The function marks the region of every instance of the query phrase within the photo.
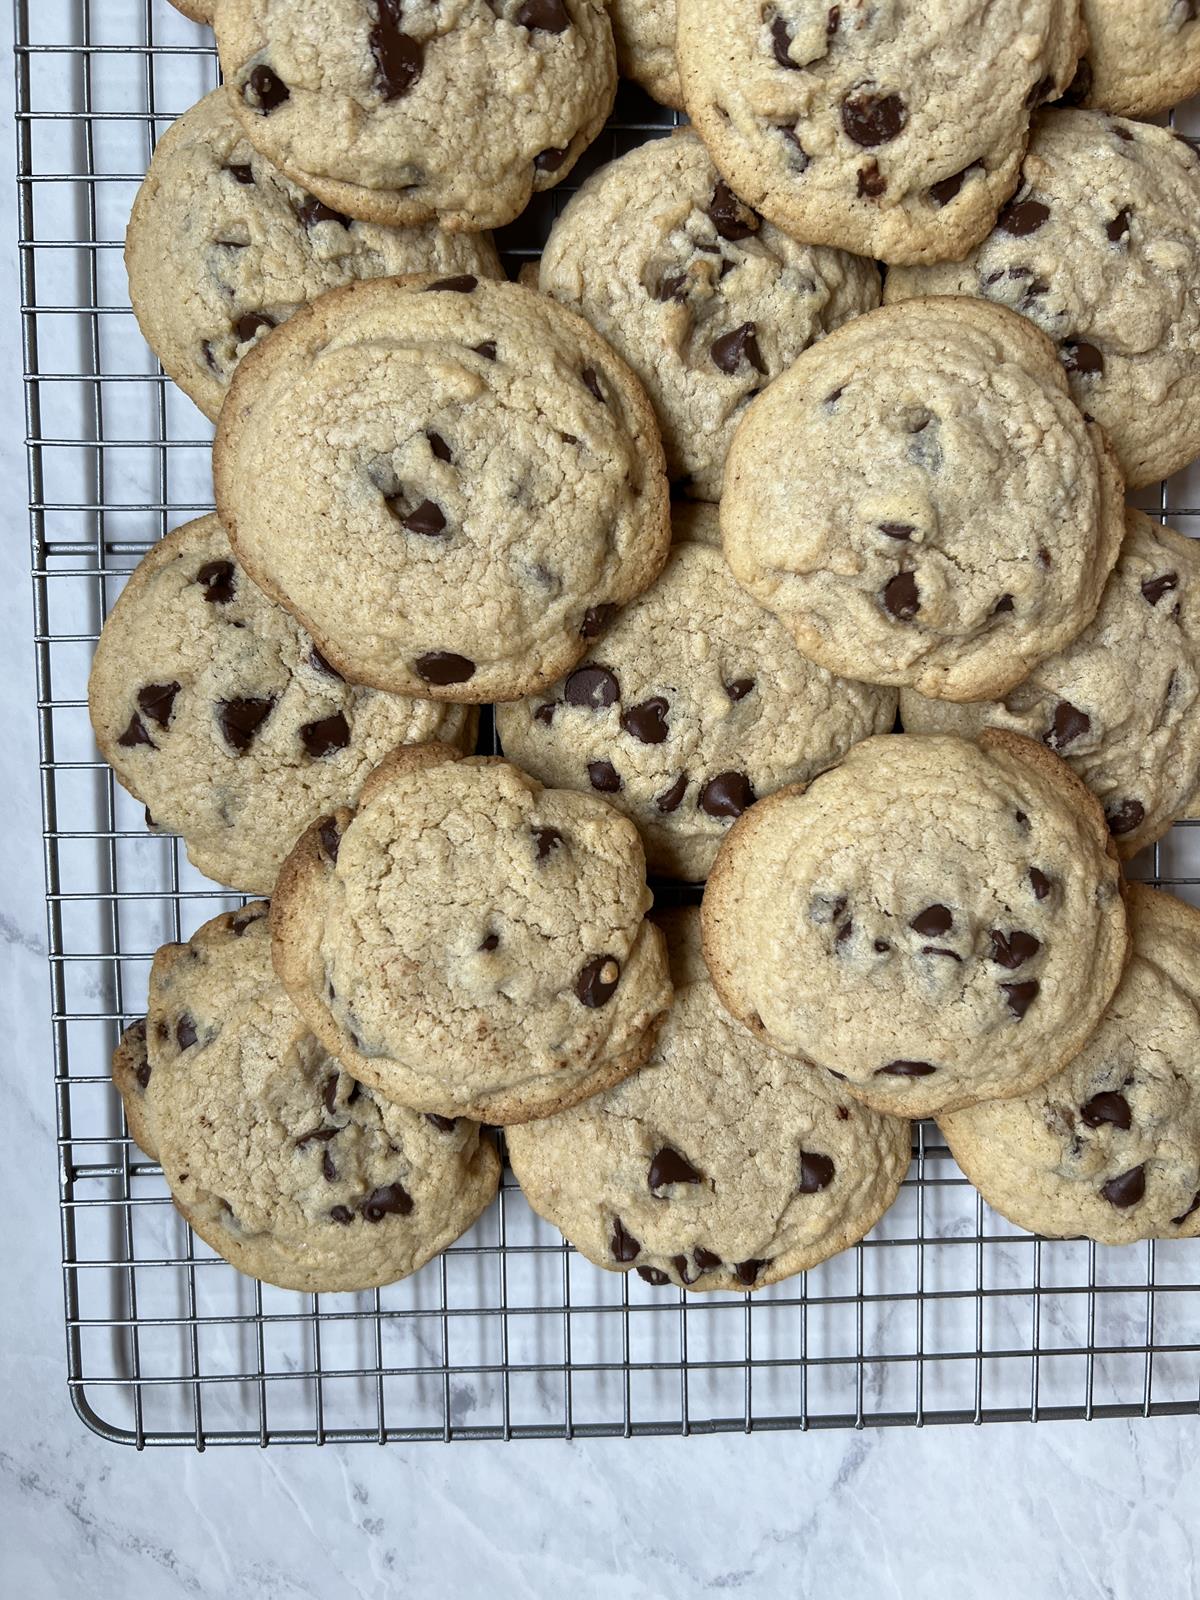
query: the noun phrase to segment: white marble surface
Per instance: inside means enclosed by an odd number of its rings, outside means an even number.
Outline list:
[[[0,1295],[0,1592],[27,1600],[54,1600],[71,1593],[168,1600],[176,1596],[454,1596],[484,1584],[493,1595],[669,1600],[715,1590],[774,1595],[1001,1597],[1017,1592],[1082,1600],[1141,1600],[1150,1586],[1166,1600],[1198,1595],[1197,1419],[582,1442],[214,1450],[136,1452],[100,1441],[72,1413],[66,1390],[33,694],[15,253],[9,244],[0,259],[0,371],[7,426],[0,438],[4,494],[0,543],[0,717],[5,785],[0,933],[0,1037],[4,1038],[3,1291]],[[13,239],[11,196],[6,191],[0,238]]]

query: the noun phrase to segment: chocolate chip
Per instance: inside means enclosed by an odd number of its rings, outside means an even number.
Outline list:
[[[414,661],[415,670],[424,681],[434,686],[444,686],[468,681],[475,674],[475,664],[466,658],[450,652],[435,651],[423,654]]]
[[[450,1118],[434,1113],[426,1113],[424,1119],[440,1132],[448,1134],[455,1131],[458,1124],[456,1118]]]
[[[1029,879],[1036,898],[1042,900],[1048,897],[1052,888],[1052,880],[1045,875],[1041,870],[1032,866],[1029,871]]]
[[[819,1192],[827,1187],[833,1180],[835,1172],[835,1163],[831,1158],[823,1154],[800,1151],[800,1180],[798,1186],[798,1193],[807,1194]]]
[[[648,1171],[648,1185],[652,1192],[673,1184],[698,1185],[703,1181],[703,1174],[672,1146],[662,1146],[653,1157]]]
[[[231,933],[236,937],[242,937],[248,928],[261,919],[261,913],[256,911],[249,915],[244,911],[231,916],[229,927]]]
[[[1144,1165],[1139,1165],[1109,1180],[1100,1186],[1100,1194],[1114,1207],[1123,1209],[1131,1207],[1141,1201],[1144,1196],[1146,1186]]]
[[[763,1268],[769,1264],[768,1259],[749,1259],[734,1265],[735,1275],[739,1283],[748,1288],[755,1284]]]
[[[394,1183],[374,1189],[361,1203],[362,1214],[369,1223],[379,1223],[387,1214],[407,1215],[414,1209],[411,1197],[401,1184]]]
[[[646,1266],[639,1266],[634,1269],[644,1281],[653,1286],[659,1287],[668,1285],[670,1281],[669,1276],[664,1272],[657,1268]]]
[[[483,358],[490,361],[495,361],[497,357],[497,345],[495,341],[484,341],[473,347],[474,352]]]
[[[226,560],[216,560],[203,565],[196,574],[196,581],[205,588],[204,600],[209,604],[225,604],[231,602],[235,596],[236,587],[234,579],[235,571],[234,564]]]
[[[624,1226],[619,1216],[614,1216],[613,1229],[610,1242],[611,1253],[616,1261],[626,1263],[634,1261],[641,1251],[641,1244]]]
[[[318,837],[323,848],[331,863],[336,863],[340,846],[341,835],[334,817],[330,816],[322,819],[318,825]]]
[[[410,513],[399,518],[400,523],[406,530],[428,537],[436,537],[442,534],[446,527],[446,519],[440,508],[432,501],[425,499]]]
[[[431,430],[426,432],[426,438],[432,453],[437,460],[448,463],[452,461],[452,454],[449,446],[441,435]]]
[[[570,17],[562,0],[526,0],[518,12],[515,19],[517,26],[559,34],[570,26]]]
[[[1090,1129],[1107,1124],[1127,1131],[1131,1126],[1131,1113],[1129,1105],[1124,1096],[1117,1092],[1100,1092],[1081,1107],[1080,1114],[1083,1121]]]
[[[332,1221],[341,1225],[349,1225],[353,1220],[352,1212],[345,1205],[337,1205],[331,1208],[329,1215]]]
[[[782,67],[789,70],[800,70],[797,63],[792,60],[789,54],[791,42],[791,34],[786,22],[782,17],[776,15],[772,22],[770,31],[774,56],[777,63]]]
[[[558,830],[551,827],[543,827],[532,830],[536,846],[536,859],[540,862],[548,858],[551,853],[563,843],[563,836]]]
[[[902,98],[896,93],[881,94],[864,86],[859,86],[844,97],[841,106],[841,119],[843,128],[849,138],[860,146],[872,148],[891,141],[902,132],[907,122],[907,109]]]
[[[747,696],[756,687],[756,678],[745,678],[724,683],[724,688],[731,702],[737,703]]]
[[[693,1260],[698,1270],[702,1272],[715,1270],[723,1264],[720,1256],[704,1247],[697,1246],[693,1250]]]
[[[873,941],[873,948],[876,953],[885,953],[891,949],[891,945],[886,941],[877,939]]]
[[[877,160],[872,160],[859,169],[857,176],[857,197],[879,199],[887,191],[887,180],[881,172]]]
[[[705,813],[715,818],[733,818],[739,816],[754,803],[756,797],[750,780],[744,773],[728,771],[711,778],[702,786],[697,803]]]
[[[623,782],[614,766],[609,761],[588,761],[587,769],[591,785],[596,791],[608,793],[620,791]]]
[[[254,185],[253,173],[250,165],[230,163],[226,165],[224,169],[233,175],[238,183],[242,185]]]
[[[993,616],[1014,611],[1014,602],[1012,594],[1005,594],[998,599],[993,607],[991,615]]]
[[[949,930],[953,924],[953,916],[950,910],[940,903],[934,903],[912,918],[909,925],[917,932],[926,937],[937,937]]]
[[[1091,727],[1090,717],[1067,701],[1058,701],[1051,726],[1043,736],[1043,742],[1053,751],[1060,752],[1075,740],[1088,732]]]
[[[189,1014],[185,1013],[178,1018],[175,1029],[175,1036],[178,1048],[183,1051],[195,1044],[198,1036],[195,1022]]]
[[[489,933],[480,944],[479,949],[485,952],[494,952],[498,947],[500,942],[499,935],[495,933]]]
[[[999,230],[1014,236],[1022,237],[1034,233],[1046,222],[1050,214],[1049,207],[1042,203],[1031,199],[1010,202],[1000,213],[996,225]]]
[[[900,1059],[891,1062],[877,1070],[875,1075],[886,1075],[910,1078],[929,1076],[936,1072],[936,1067],[926,1062],[911,1060]]]
[[[684,771],[675,780],[669,788],[655,797],[655,806],[660,813],[667,814],[674,812],[682,802],[689,782],[688,774]]]
[[[905,542],[909,541],[916,530],[913,525],[895,522],[888,522],[877,525],[880,532],[893,539]]]
[[[976,162],[932,185],[929,190],[930,197],[938,207],[944,207],[957,197],[968,174],[979,168],[980,163]]]
[[[580,635],[586,639],[593,639],[599,636],[608,625],[618,608],[613,603],[603,603],[586,610],[580,629]]]
[[[428,285],[425,292],[448,292],[468,294],[474,291],[478,285],[478,280],[474,275],[464,274],[438,280]]]
[[[143,1090],[148,1087],[151,1075],[151,1068],[148,1061],[141,1061],[135,1070],[135,1074],[138,1084]]]
[[[581,970],[576,979],[574,987],[576,996],[584,1006],[593,1009],[603,1007],[616,991],[620,976],[620,964],[612,955],[600,955],[590,959]]]
[[[844,385],[825,395],[823,403],[826,407],[833,408],[846,390]]]
[[[1128,799],[1117,805],[1106,808],[1105,815],[1110,832],[1115,836],[1119,837],[1132,832],[1140,826],[1145,817],[1145,808],[1137,799]]]
[[[686,297],[688,283],[687,274],[673,274],[665,277],[660,281],[655,292],[655,297],[659,302],[683,301]]]
[[[377,0],[377,22],[368,35],[371,51],[376,63],[379,85],[385,101],[392,101],[408,94],[420,79],[423,68],[424,48],[420,41],[402,31],[402,0]]]
[[[948,958],[962,965],[963,957],[951,949],[930,945],[921,946],[920,954]]]
[[[301,1149],[313,1142],[326,1143],[335,1138],[340,1131],[337,1127],[327,1127],[317,1126],[296,1139],[296,1148]]]
[[[754,370],[762,374],[766,372],[756,335],[756,323],[751,321],[720,337],[712,344],[710,353],[714,364],[722,371],[729,375],[734,374],[744,358]]]
[[[533,714],[534,720],[548,727],[552,725],[558,702],[546,702],[536,708]]]
[[[1005,996],[1008,1007],[1015,1019],[1021,1020],[1039,993],[1040,985],[1035,981],[1014,984],[1001,984],[1000,987]]]
[[[552,173],[557,171],[562,165],[569,153],[570,146],[558,148],[551,147],[541,151],[534,159],[535,170],[545,173]]]
[[[326,659],[315,644],[310,649],[307,660],[313,668],[339,681],[344,681],[342,676]]]
[[[853,931],[853,923],[852,919],[847,919],[837,930],[835,938],[835,945],[841,945],[849,939]]]
[[[322,1173],[325,1181],[331,1183],[337,1180],[337,1169],[328,1151],[323,1152],[322,1167]]]
[[[338,212],[315,197],[309,196],[301,206],[297,214],[299,219],[306,228],[311,228],[321,222],[334,222],[348,228],[351,224],[351,218]]]
[[[152,684],[143,686],[138,692],[137,703],[141,712],[161,728],[166,728],[169,722],[175,699],[180,689],[180,685],[176,681],[164,684]]]
[[[656,695],[625,711],[621,718],[621,726],[630,736],[646,744],[657,744],[666,740],[669,730],[666,715],[669,708],[667,699]]]
[[[841,15],[841,5],[835,5],[829,9],[827,14],[826,29],[827,38],[833,37],[837,32],[840,25]]]
[[[595,710],[606,708],[619,700],[620,690],[618,679],[609,669],[597,665],[590,665],[574,670],[567,679],[564,691],[566,702],[572,706]]]
[[[255,698],[245,697],[217,703],[219,722],[224,739],[231,749],[239,755],[245,753],[250,747],[258,731],[274,709],[276,702],[274,697]]]
[[[1040,565],[1047,570],[1051,569],[1053,564],[1050,552],[1043,546],[1037,550],[1037,557]]]
[[[331,716],[301,727],[300,736],[306,753],[315,760],[347,747],[350,741],[350,729],[345,717],[340,711]]]
[[[1166,594],[1175,591],[1178,586],[1178,573],[1173,571],[1142,581],[1141,590],[1143,596],[1151,606],[1156,606],[1161,598]]]
[[[1121,209],[1107,225],[1106,230],[1109,241],[1119,242],[1130,234],[1131,210],[1127,207]]]
[[[274,328],[276,324],[273,318],[263,312],[249,312],[242,315],[234,325],[239,342],[244,343],[251,341],[260,330]]]
[[[201,343],[201,348],[206,364],[215,376],[221,376],[221,368],[216,359],[212,344],[206,340]]]
[[[990,960],[1010,970],[1015,970],[1038,953],[1041,947],[1040,941],[1029,933],[1016,929],[1006,935],[998,930],[990,930]]]
[[[1171,1219],[1172,1225],[1179,1226],[1195,1213],[1200,1207],[1200,1191],[1198,1191],[1191,1203],[1185,1211],[1179,1215]]]
[[[1060,344],[1060,358],[1065,369],[1069,373],[1085,376],[1104,373],[1104,357],[1098,348],[1088,342],[1068,340]]]
[[[919,592],[915,576],[912,572],[902,571],[891,578],[882,591],[882,604],[889,614],[899,621],[911,621],[920,609]]]
[[[758,230],[760,222],[756,214],[741,203],[724,181],[720,179],[715,188],[707,210],[708,215],[719,235],[724,239],[735,242],[750,236]]]
[[[789,147],[788,153],[789,163],[793,170],[799,173],[805,172],[811,163],[811,158],[803,146],[793,126],[785,124],[779,124],[777,130],[787,142]]]
[[[263,115],[267,115],[290,98],[289,89],[273,70],[264,64],[259,64],[252,69],[243,90],[243,98],[248,104],[255,105]]]

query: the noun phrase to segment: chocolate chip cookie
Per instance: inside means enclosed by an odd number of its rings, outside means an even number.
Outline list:
[[[879,276],[874,264],[841,251],[796,243],[736,199],[693,132],[683,131],[670,138],[648,142],[604,167],[584,185],[552,228],[540,263],[539,286],[544,292],[579,309],[637,373],[653,402],[663,434],[669,472],[695,499],[719,500],[726,454],[747,403],[811,344],[843,322],[880,304]]]
[[[806,352],[750,406],[731,446],[720,516],[726,554],[735,577],[790,628],[801,650],[830,671],[852,678],[914,687],[932,697],[961,700],[1000,696],[1088,626],[1124,533],[1121,480],[1102,431],[1075,408],[1056,348],[1030,321],[984,300],[930,298],[886,307],[846,324]]]
[[[756,798],[832,766],[860,738],[892,729],[897,701],[895,691],[834,677],[799,653],[786,628],[734,582],[719,548],[716,507],[696,506],[677,510],[678,537],[665,570],[650,590],[623,610],[596,653],[550,690],[497,709],[497,727],[508,756],[544,783],[601,793],[638,825],[652,870],[693,880],[704,878],[730,825]]]
[[[1085,38],[1076,0],[844,0],[838,6],[795,0],[678,0],[677,56],[687,110],[726,179],[742,198],[796,238],[842,247],[889,262],[931,261],[961,255],[987,233],[1017,180],[1033,107],[1057,98],[1071,81]]]
[[[1200,92],[1200,4],[1193,0],[1081,0],[1090,43],[1068,92],[1070,102],[1135,117],[1153,116]]]
[[[239,1270],[285,1288],[319,1292],[372,1288],[409,1275],[459,1237],[490,1203],[497,1189],[500,1165],[495,1148],[474,1123],[429,1118],[393,1105],[347,1076],[309,1033],[272,972],[267,904],[259,902],[206,923],[186,944],[164,946],[154,959],[146,1030],[127,1033],[113,1066],[135,1136],[152,1146],[179,1210],[202,1239]]]
[[[462,759],[441,745],[398,750],[367,780],[356,812],[341,810],[308,830],[281,871],[274,901],[275,966],[310,1027],[355,1076],[401,1104],[443,1116],[468,1115],[507,1124],[553,1113],[616,1083],[645,1061],[671,994],[661,933],[643,918],[650,905],[642,849],[634,826],[598,798],[545,788],[502,760]]]
[[[214,0],[169,0],[173,7],[191,20],[201,23],[210,24],[212,19]]]
[[[1089,1038],[1118,984],[1128,951],[1120,872],[1099,805],[1066,764],[1044,746],[1009,732],[987,730],[977,741],[907,735],[872,738],[854,747],[839,766],[813,781],[767,797],[737,822],[720,851],[703,902],[704,949],[715,985],[726,1006],[765,1042],[843,1075],[845,1091],[879,1110],[915,1117],[1027,1092],[1068,1063]]]
[[[1168,130],[1095,112],[1054,110],[1037,117],[1016,196],[1002,212],[992,233],[962,261],[889,272],[885,298],[892,303],[916,295],[975,294],[1018,311],[1042,328],[1055,344],[1078,406],[1105,427],[1128,483],[1137,487],[1168,476],[1200,453],[1200,155]]]
[[[217,0],[214,23],[223,73],[248,136],[258,150],[297,183],[340,213],[404,227],[440,217],[448,228],[471,231],[503,225],[521,213],[533,194],[560,183],[604,125],[616,92],[615,48],[603,0],[295,0]]]
[[[89,681],[89,710],[98,746],[122,785],[146,805],[154,826],[181,834],[196,868],[214,879],[249,892],[270,893],[281,862],[306,826],[332,808],[354,803],[365,775],[396,745],[434,739],[473,749],[478,721],[472,709],[379,692],[347,683],[289,614],[262,594],[239,566],[215,516],[205,516],[176,530],[151,549],[131,576],[102,629]]]
[[[324,290],[355,280],[424,271],[503,277],[490,235],[449,234],[434,223],[411,229],[393,229],[341,215],[279,174],[249,143],[224,91],[216,90],[186,112],[161,138],[136,199],[126,237],[125,257],[132,305],[143,334],[169,375],[210,418],[216,418],[237,359],[266,333]]]
[[[1002,700],[953,705],[905,691],[901,698],[902,721],[909,732],[975,735],[984,727],[1006,728],[1039,740],[1066,759],[1100,801],[1120,855],[1131,857],[1163,835],[1178,816],[1197,815],[1200,796],[1200,541],[1188,539],[1129,508],[1125,541],[1093,622],[1065,651],[1044,661]]]
[[[676,0],[609,0],[610,16],[615,40],[618,64],[621,74],[641,84],[654,99],[673,108],[682,108],[682,92],[675,58]]]
[[[240,560],[257,583],[292,611],[331,662],[352,679],[396,691],[464,701],[517,698],[557,679],[590,649],[620,605],[649,585],[664,563],[670,538],[667,480],[653,413],[635,376],[581,316],[527,289],[463,276],[358,282],[323,296],[268,336],[239,365],[219,422],[213,455],[217,508]]]
[[[128,1132],[139,1148],[152,1160],[158,1161],[157,1145],[153,1135],[146,1095],[150,1079],[146,1018],[141,1018],[125,1029],[111,1058],[111,1077],[122,1100]]]
[[[852,1100],[826,1075],[760,1043],[721,1007],[700,955],[699,912],[690,908],[664,920],[677,993],[648,1064],[624,1082],[568,1111],[509,1131],[506,1138],[514,1173],[532,1207],[554,1224],[591,1262],[610,1271],[636,1271],[647,1283],[704,1291],[757,1289],[815,1265],[861,1239],[893,1202],[910,1161],[908,1122],[875,1113]]]
[[[1129,889],[1133,956],[1124,978],[1096,1033],[1068,1068],[1027,1097],[983,1104],[938,1119],[954,1157],[988,1204],[1022,1228],[1054,1237],[1082,1235],[1112,1245],[1152,1238],[1184,1238],[1200,1236],[1200,910],[1162,892],[1136,884]]]

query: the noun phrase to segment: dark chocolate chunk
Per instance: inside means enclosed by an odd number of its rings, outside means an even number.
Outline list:
[[[217,703],[218,719],[222,734],[228,746],[237,754],[243,754],[249,749],[256,735],[275,707],[276,701],[274,697],[243,697]]]
[[[611,1251],[614,1259],[619,1262],[626,1263],[634,1261],[641,1251],[641,1244],[624,1226],[619,1216],[614,1216],[613,1229],[610,1242]]]
[[[675,780],[669,788],[655,797],[655,806],[660,813],[667,814],[674,812],[680,805],[685,795],[689,780],[687,772],[683,772]]]
[[[444,686],[466,682],[475,674],[475,664],[466,658],[450,652],[435,651],[424,654],[415,660],[414,667],[420,677],[426,682],[435,686]]]
[[[1102,1125],[1110,1125],[1122,1130],[1129,1130],[1132,1121],[1129,1103],[1120,1092],[1102,1092],[1095,1095],[1081,1107],[1080,1114],[1083,1121],[1088,1128],[1096,1128]]]
[[[612,763],[603,760],[587,762],[587,770],[592,788],[600,792],[609,793],[619,791],[622,787],[622,779]]]
[[[750,236],[758,230],[760,222],[756,214],[740,202],[724,181],[720,179],[715,188],[707,210],[708,215],[719,235],[727,240],[735,242]]]
[[[669,708],[667,700],[660,696],[655,696],[625,711],[621,718],[621,727],[632,737],[646,744],[657,744],[666,740],[669,730],[666,714]]]
[[[414,1209],[411,1197],[401,1184],[393,1183],[374,1189],[361,1203],[362,1214],[368,1222],[378,1223],[387,1215],[407,1215]]]
[[[1161,598],[1166,594],[1175,591],[1178,586],[1178,573],[1173,571],[1143,581],[1141,585],[1141,591],[1144,597],[1150,605],[1156,606]]]
[[[1029,933],[1019,930],[1012,930],[1007,935],[998,930],[990,930],[990,960],[1010,970],[1015,970],[1036,955],[1041,947],[1040,941]]]
[[[243,88],[243,98],[246,102],[267,116],[290,98],[289,88],[268,65],[259,64],[252,69]]]
[[[882,590],[882,602],[884,607],[892,617],[899,621],[911,621],[920,609],[919,591],[914,573],[901,571],[891,578]]]
[[[841,120],[844,131],[853,142],[864,147],[873,148],[895,139],[903,130],[908,120],[907,109],[902,98],[897,93],[881,93],[862,84],[844,97],[841,106]]]
[[[225,604],[234,600],[236,589],[234,564],[227,560],[216,560],[203,565],[196,574],[196,581],[205,588],[204,599],[208,604]]]
[[[1018,1021],[1022,1019],[1039,993],[1040,985],[1034,981],[1012,984],[1001,984],[1000,987],[1005,996],[1008,1008],[1013,1016]]]
[[[350,740],[350,729],[344,715],[340,711],[328,717],[300,727],[300,737],[306,753],[315,760],[348,747]]]
[[[751,321],[718,338],[711,346],[711,356],[714,363],[719,369],[729,375],[734,374],[745,359],[753,369],[764,375],[766,371],[757,340],[757,326]]]
[[[1050,211],[1047,205],[1031,199],[1011,201],[1000,213],[996,225],[999,230],[1014,236],[1023,237],[1035,232],[1049,219]]]
[[[921,1061],[899,1059],[891,1062],[877,1070],[875,1075],[886,1075],[902,1077],[922,1077],[930,1075],[936,1072],[936,1067],[929,1063]]]
[[[609,669],[598,665],[588,665],[577,669],[566,679],[564,693],[568,705],[594,710],[602,709],[614,704],[620,697],[619,681]]]
[[[926,937],[937,937],[948,931],[953,925],[953,913],[946,907],[938,902],[929,906],[912,918],[909,925],[918,933]]]
[[[702,785],[697,803],[705,813],[716,818],[732,818],[738,816],[754,803],[756,797],[750,780],[745,774],[734,771],[728,771],[717,775]]]
[[[835,1162],[825,1154],[800,1151],[800,1179],[797,1192],[804,1194],[816,1193],[826,1188],[833,1180],[835,1173]]]
[[[703,1174],[672,1146],[663,1146],[653,1155],[648,1172],[648,1186],[653,1193],[668,1185],[698,1185],[703,1182]]]
[[[620,964],[612,955],[600,955],[590,959],[578,974],[574,987],[576,996],[584,1006],[593,1009],[604,1006],[616,991],[620,976]]]
[[[1139,1165],[1109,1180],[1100,1186],[1100,1194],[1114,1207],[1122,1209],[1132,1207],[1143,1199],[1146,1186],[1145,1165]]]

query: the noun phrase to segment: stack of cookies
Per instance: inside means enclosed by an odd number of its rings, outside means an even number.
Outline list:
[[[1200,799],[1200,548],[1125,504],[1125,495],[1200,455],[1200,162],[1190,145],[1143,117],[1200,88],[1200,26],[1194,5],[1124,6],[1109,0],[776,1],[744,0],[214,0],[224,81],[162,138],[134,207],[125,249],[134,311],[163,368],[214,422],[215,513],[174,530],[142,560],[103,627],[89,687],[95,738],[120,781],[214,881],[256,899],[156,955],[146,1011],[113,1056],[129,1126],[197,1233],[243,1272],[304,1291],[369,1288],[412,1273],[471,1225],[496,1194],[498,1127],[528,1201],[598,1266],[693,1290],[754,1290],[859,1241],[893,1202],[908,1166],[912,1119],[935,1116],[970,1181],[1019,1226],[1112,1242],[1200,1235],[1200,911],[1124,879],[1122,866]],[[490,235],[568,175],[612,110],[618,67],[692,122],[595,170],[554,221],[539,264],[508,283]]]

